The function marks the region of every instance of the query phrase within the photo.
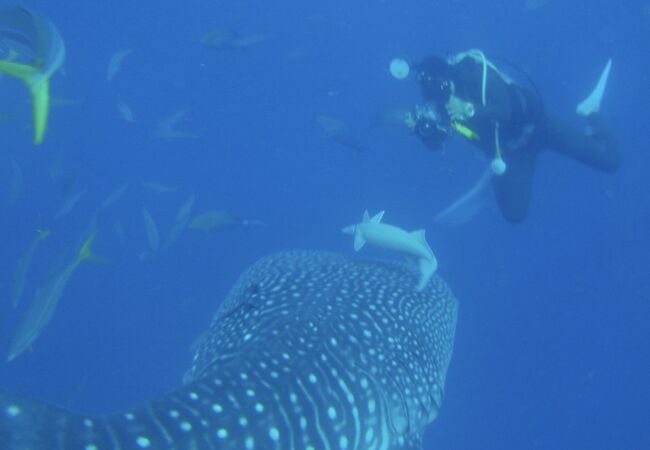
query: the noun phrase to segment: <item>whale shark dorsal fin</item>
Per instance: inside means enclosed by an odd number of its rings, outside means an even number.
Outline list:
[[[365,245],[366,241],[363,236],[360,230],[359,228],[355,229],[354,242],[354,251],[358,251]]]
[[[370,220],[371,223],[376,224],[380,223],[384,215],[385,211],[380,211],[380,212],[373,216]]]

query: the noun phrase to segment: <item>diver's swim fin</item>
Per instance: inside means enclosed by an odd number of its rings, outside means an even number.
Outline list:
[[[606,87],[612,63],[611,57],[605,67],[595,88],[587,98],[578,104],[576,111],[578,114],[585,117],[600,111],[600,104]]]
[[[49,108],[49,79],[40,75],[37,69],[29,65],[4,60],[0,60],[0,72],[13,76],[24,82],[30,92],[32,100],[34,139],[34,143],[38,144],[42,143],[47,123]]]

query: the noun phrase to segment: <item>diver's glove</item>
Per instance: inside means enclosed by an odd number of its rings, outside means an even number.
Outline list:
[[[415,105],[414,110],[407,112],[404,116],[404,122],[407,127],[412,131],[416,131],[418,123],[425,121],[432,122],[432,124],[437,123],[438,119],[438,115],[435,109],[432,105]]]
[[[455,96],[451,95],[448,102],[445,106],[450,119],[452,122],[459,121],[463,121],[468,119],[474,116],[475,112],[474,105],[470,102],[466,102]]]

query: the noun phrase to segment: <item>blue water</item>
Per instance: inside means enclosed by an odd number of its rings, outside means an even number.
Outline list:
[[[106,412],[131,406],[177,387],[190,359],[189,345],[209,323],[212,314],[240,272],[261,256],[284,248],[317,248],[353,254],[351,238],[340,233],[341,227],[360,220],[363,210],[387,210],[385,221],[410,229],[425,227],[441,269],[462,304],[442,414],[426,433],[424,449],[650,449],[650,283],[648,257],[650,250],[650,192],[647,113],[650,96],[650,1],[644,0],[448,1],[410,0],[305,2],[162,0],[156,2],[35,0],[26,5],[53,19],[67,45],[67,63],[52,80],[51,95],[79,102],[53,108],[44,144],[33,147],[28,93],[18,81],[5,77],[0,80],[1,110],[16,116],[0,122],[0,296],[9,299],[15,265],[38,229],[49,228],[53,233],[38,249],[31,266],[23,306],[15,312],[8,301],[0,302],[0,349],[4,350],[35,289],[72,257],[102,200],[127,180],[128,194],[99,216],[95,251],[109,263],[84,263],[72,277],[55,316],[31,352],[0,366],[0,385],[81,411]],[[376,126],[376,118],[395,104],[409,105],[419,101],[416,83],[391,79],[386,65],[395,55],[413,59],[476,48],[512,63],[532,76],[548,108],[571,118],[576,103],[588,93],[609,56],[615,61],[602,111],[618,138],[624,162],[617,174],[603,174],[550,152],[539,159],[529,217],[521,226],[507,223],[492,203],[468,225],[449,229],[435,225],[432,217],[476,181],[485,164],[467,144],[456,138],[441,152],[430,152],[404,129]],[[208,234],[187,229],[174,244],[150,259],[141,208],[152,214],[163,238],[173,225],[178,208],[194,192],[196,213],[218,208],[269,224]],[[267,38],[244,49],[213,49],[202,45],[201,36],[219,26]],[[319,115],[339,118],[357,133],[366,150],[360,153],[329,140],[317,122]],[[196,139],[164,141],[153,136],[157,123],[184,108],[188,113],[177,127],[200,136]],[[13,179],[10,154],[24,173],[24,187],[13,206],[8,201]],[[64,192],[88,191],[69,215],[53,219],[65,196]],[[133,49],[110,84],[105,72],[112,53]],[[149,180],[179,187],[173,194],[152,194],[140,186]],[[118,101],[131,107],[135,121],[127,122],[118,114]],[[371,248],[362,249],[366,256],[396,257]],[[64,180],[51,180],[52,167],[65,173]],[[113,228],[117,220],[125,231],[122,242]]]

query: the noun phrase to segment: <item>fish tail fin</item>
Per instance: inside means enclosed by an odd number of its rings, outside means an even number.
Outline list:
[[[355,228],[354,241],[354,251],[358,251],[365,245],[366,241],[361,231],[358,227]]]
[[[78,258],[79,261],[86,261],[86,260],[103,263],[108,263],[107,259],[96,255],[92,252],[91,247],[97,235],[97,231],[95,229],[86,240],[79,251]]]
[[[40,240],[47,238],[51,233],[52,232],[48,229],[38,229],[36,230],[37,234],[37,239]]]
[[[49,93],[49,80],[45,78],[29,85],[29,87],[32,99],[33,119],[34,135],[34,143],[38,144],[42,143],[46,128],[49,112],[49,104],[50,100]]]
[[[431,258],[421,258],[419,261],[420,274],[421,274],[416,290],[421,291],[425,288],[429,281],[431,277],[436,271],[438,266],[437,261],[435,257]]]
[[[34,136],[34,143],[38,144],[42,143],[47,123],[49,108],[49,78],[37,76],[39,72],[34,67],[27,64],[13,62],[6,60],[0,60],[0,72],[5,73],[21,80],[28,88],[30,92],[32,101]]]

